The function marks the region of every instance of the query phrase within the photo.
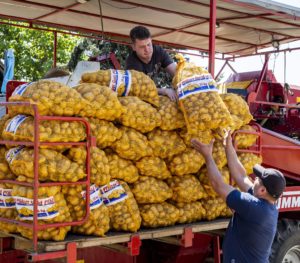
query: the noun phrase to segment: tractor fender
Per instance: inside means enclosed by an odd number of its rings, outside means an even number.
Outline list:
[[[300,221],[294,220],[284,219],[280,219],[278,222],[277,231],[272,245],[271,254],[269,260],[270,263],[280,263],[284,262],[295,263],[300,263]]]

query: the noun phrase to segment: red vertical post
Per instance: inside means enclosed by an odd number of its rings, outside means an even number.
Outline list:
[[[67,263],[76,263],[77,256],[76,243],[74,242],[70,243],[68,243],[67,246]]]
[[[33,105],[34,113],[34,173],[33,194],[33,212],[34,210],[33,219],[33,229],[32,227],[33,235],[33,240],[34,250],[37,251],[38,247],[37,243],[38,241],[38,232],[39,228],[38,219],[38,200],[39,178],[39,157],[40,137],[39,130],[40,116],[38,110],[37,105]]]
[[[219,236],[215,236],[214,239],[214,263],[221,263],[221,253],[223,252],[221,252]]]
[[[269,58],[269,54],[265,54],[265,61],[261,72],[260,75],[257,85],[255,89],[255,91],[257,94],[259,90],[263,79],[266,73],[267,73],[268,67]]]
[[[209,62],[208,69],[212,76],[213,77],[214,77],[215,63],[215,44],[216,26],[216,0],[210,0],[210,10],[209,29]]]
[[[53,67],[56,67],[57,61],[57,33],[55,30],[54,35],[54,43],[53,58]]]

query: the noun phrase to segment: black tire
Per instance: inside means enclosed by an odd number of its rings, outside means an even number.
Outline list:
[[[300,263],[300,226],[298,221],[294,220],[283,219],[278,221],[277,232],[273,242],[271,254],[269,259],[271,263]]]

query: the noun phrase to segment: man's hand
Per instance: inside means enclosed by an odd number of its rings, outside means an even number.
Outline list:
[[[202,143],[198,140],[194,138],[191,141],[192,146],[200,153],[202,154],[205,159],[206,159],[212,156],[213,147],[214,143],[214,139],[211,140],[209,144],[204,144]]]
[[[165,91],[165,95],[169,97],[171,100],[171,101],[175,101],[173,102],[177,101],[177,95],[174,89],[172,88],[166,88]]]
[[[229,130],[225,130],[225,132],[223,144],[226,148],[226,146],[231,146],[233,144],[232,140],[231,131]]]

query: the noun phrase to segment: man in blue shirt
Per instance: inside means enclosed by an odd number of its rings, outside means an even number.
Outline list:
[[[225,147],[229,170],[232,177],[235,181],[241,191],[225,183],[216,165],[212,155],[213,141],[209,144],[203,144],[196,139],[192,139],[192,146],[203,155],[206,161],[207,173],[213,188],[234,212],[233,216],[228,226],[223,244],[223,263],[267,263],[271,250],[271,246],[276,232],[278,216],[278,211],[275,204],[277,199],[281,196],[286,184],[284,176],[280,171],[273,169],[266,169],[259,165],[254,165],[253,172],[257,176],[254,183],[249,179],[244,168],[238,158],[236,152],[232,143],[232,139],[229,132],[225,141]]]

